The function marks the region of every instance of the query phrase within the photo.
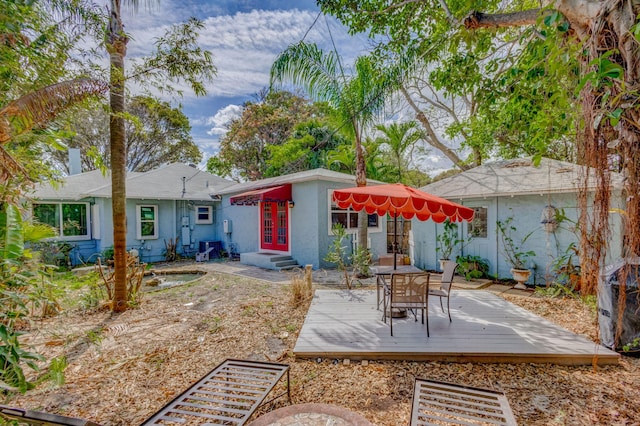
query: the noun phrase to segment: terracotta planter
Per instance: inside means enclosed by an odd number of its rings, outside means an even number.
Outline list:
[[[512,268],[511,271],[513,278],[517,283],[513,288],[520,289],[526,289],[525,283],[529,278],[531,274],[531,270],[527,269],[518,269]]]

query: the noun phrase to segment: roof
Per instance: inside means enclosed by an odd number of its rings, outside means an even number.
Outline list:
[[[234,184],[234,182],[224,179],[186,164],[180,163],[173,163],[127,178],[126,185],[127,199],[144,199],[175,200],[179,199],[190,200],[211,200],[211,194],[220,188]],[[88,192],[86,196],[111,198],[111,184]]]
[[[144,173],[131,172],[127,173],[126,190],[128,199],[159,199],[174,200],[178,199],[193,200],[211,200],[210,194],[224,187],[235,183],[182,163],[172,163]],[[88,197],[111,198],[112,194],[110,174],[103,176],[100,171],[92,171],[66,177],[60,188],[56,189],[49,183],[39,184],[32,195],[33,198],[45,199],[77,200]]]
[[[31,194],[32,197],[38,199],[51,199],[74,200],[78,200],[84,197],[85,192],[110,184],[110,174],[104,175],[98,170],[82,173],[65,177],[61,183],[54,185],[49,182],[37,183],[34,190]]]
[[[543,158],[537,167],[530,159],[517,159],[497,161],[488,163],[422,187],[421,190],[444,198],[453,199],[484,198],[488,197],[560,193],[576,192],[579,188],[580,176],[586,171],[584,166],[557,160]],[[612,186],[621,188],[622,182],[622,175],[612,172]],[[595,179],[590,179],[589,189],[596,187]]]
[[[327,181],[343,183],[352,185],[356,184],[354,176],[321,168],[308,170],[286,175],[254,181],[234,184],[219,190],[215,195],[223,195],[260,189],[290,183],[298,183],[310,181]],[[374,181],[367,181],[370,183],[378,183]]]

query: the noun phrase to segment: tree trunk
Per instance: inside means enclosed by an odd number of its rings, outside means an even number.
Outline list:
[[[128,306],[127,293],[126,244],[126,147],[124,114],[125,106],[124,59],[126,55],[126,44],[128,40],[124,32],[121,20],[120,0],[111,0],[111,13],[107,38],[107,47],[110,57],[110,105],[111,109],[110,124],[110,157],[111,163],[112,197],[113,236],[114,244],[114,297],[112,303],[112,309],[117,312],[125,311]]]
[[[366,165],[363,146],[362,148],[361,136],[356,122],[354,123],[355,137],[356,163],[356,186],[366,186],[367,182],[366,177]],[[358,213],[358,246],[368,250],[368,216],[364,209]]]

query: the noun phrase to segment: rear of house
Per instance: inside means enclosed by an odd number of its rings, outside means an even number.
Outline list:
[[[422,190],[474,208],[475,216],[471,223],[463,223],[458,226],[459,239],[466,241],[458,246],[454,255],[477,256],[487,260],[490,274],[502,278],[511,278],[510,266],[504,258],[496,223],[512,218],[514,240],[520,245],[520,239],[528,237],[521,247],[524,251],[532,251],[536,254],[529,258],[526,265],[533,273],[527,284],[543,284],[554,277],[556,265],[562,262],[572,262],[579,265],[579,258],[572,249],[578,242],[578,186],[583,166],[544,158],[538,166],[528,159],[505,160],[489,163],[423,187]],[[439,270],[436,237],[443,232],[443,225],[430,222],[416,223],[414,229],[415,264],[423,269]],[[621,218],[617,212],[610,215],[611,231],[608,260],[617,258],[621,252]],[[612,191],[612,205],[622,209],[624,204],[621,196],[621,177],[614,176]],[[558,223],[556,219],[562,216],[566,218]]]

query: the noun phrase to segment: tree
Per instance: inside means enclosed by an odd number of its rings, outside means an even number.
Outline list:
[[[179,108],[172,108],[168,102],[145,96],[134,96],[127,105],[125,126],[127,147],[127,170],[137,172],[147,171],[169,162],[190,162],[197,163],[201,160],[202,154],[190,135],[191,126],[188,119]],[[97,102],[87,106],[82,106],[68,115],[66,127],[74,134],[63,141],[68,148],[80,148],[82,155],[83,170],[97,170],[96,157],[105,168],[110,166],[109,155],[109,134],[108,130],[109,116],[108,107],[102,103]],[[54,150],[50,153],[55,159],[59,168],[68,171],[67,151]]]
[[[291,137],[297,124],[308,121],[313,115],[321,113],[320,108],[302,97],[286,91],[271,91],[257,102],[249,102],[245,104],[241,117],[232,121],[228,127],[228,131],[222,138],[220,142],[220,151],[218,155],[209,159],[208,164],[209,171],[220,176],[230,176],[251,180],[257,180],[266,176],[271,154],[268,147],[281,145]]]
[[[126,46],[129,40],[122,22],[121,0],[110,0],[110,17],[106,32],[105,43],[110,59],[110,150],[112,193],[112,206],[114,253],[114,299],[112,305],[113,311],[125,311],[128,306],[127,294],[126,241],[126,168],[127,153],[125,121],[125,74],[124,61],[126,54]],[[196,44],[197,32],[203,27],[202,23],[194,18],[183,25],[173,27],[167,35],[156,40],[156,50],[152,56],[133,69],[131,77],[139,79],[154,80],[162,89],[171,89],[171,84],[185,79],[197,96],[206,94],[202,80],[210,80],[215,74],[215,68],[212,63],[210,52],[202,51]],[[138,1],[132,0],[127,2],[136,8]]]
[[[482,164],[484,159],[497,156],[542,155],[554,157],[565,151],[567,136],[572,133],[572,108],[567,108],[567,103],[572,101],[572,87],[568,78],[575,69],[567,55],[555,57],[549,61],[541,60],[540,53],[545,51],[544,39],[551,45],[550,29],[511,29],[499,32],[471,33],[459,30],[468,6],[463,2],[398,2],[372,1],[365,4],[351,1],[319,1],[324,10],[337,16],[355,32],[368,31],[372,39],[381,40],[375,50],[376,57],[387,62],[389,57],[405,56],[413,62],[399,91],[424,131],[425,141],[446,156],[461,171]],[[450,140],[457,142],[461,148],[453,149]],[[486,7],[501,8],[496,1]]]
[[[356,158],[356,185],[366,186],[366,167],[365,154],[362,142],[364,133],[384,105],[385,95],[398,85],[399,78],[390,71],[383,75],[370,57],[363,56],[356,59],[352,74],[346,74],[339,57],[335,52],[324,52],[314,44],[302,42],[290,46],[278,56],[271,68],[271,86],[287,82],[303,87],[313,100],[325,102],[336,111],[342,122],[341,128],[345,131],[347,136],[353,138]],[[363,248],[367,249],[367,214],[361,213],[358,219],[358,240]]]
[[[354,31],[368,29],[374,34],[391,34],[395,45],[414,40],[425,43],[425,27],[454,16],[463,21],[466,28],[472,30],[488,28],[498,31],[521,27],[530,27],[533,36],[545,38],[546,27],[555,27],[559,33],[555,43],[543,56],[562,60],[564,52],[580,64],[578,91],[581,104],[581,118],[577,137],[579,158],[589,168],[582,180],[580,195],[581,217],[581,260],[586,292],[594,292],[606,248],[610,195],[610,165],[612,157],[618,158],[621,168],[626,175],[625,186],[627,205],[625,232],[625,256],[637,256],[640,252],[640,177],[640,106],[638,86],[640,74],[640,56],[637,51],[640,35],[640,3],[636,0],[621,0],[613,2],[562,0],[543,2],[542,9],[523,2],[512,3],[511,10],[503,10],[496,4],[488,4],[483,12],[468,10],[464,4],[452,13],[446,1],[373,1],[363,5],[353,0],[319,0],[324,11],[334,14]],[[594,177],[597,181],[593,213],[588,215],[588,181]],[[489,33],[481,31],[471,32],[459,31],[470,38]],[[525,45],[532,40],[521,40]],[[541,78],[538,83],[549,82]]]
[[[384,135],[378,138],[380,142],[387,148],[387,152],[395,166],[396,176],[395,182],[404,183],[406,184],[404,172],[408,170],[411,162],[414,157],[415,144],[424,137],[417,129],[416,122],[404,122],[402,123],[392,123],[388,125],[378,125],[374,127]]]
[[[4,2],[0,12],[0,91],[0,190],[3,202],[15,202],[32,182],[50,174],[42,160],[42,145],[54,142],[57,135],[46,126],[62,111],[90,96],[94,96],[107,92],[108,86],[103,81],[90,77],[77,68],[68,66],[79,53],[77,42],[82,36],[94,34],[101,17],[98,10],[92,5],[79,0],[52,2],[30,2],[24,1]]]
[[[351,146],[341,134],[331,127],[326,117],[316,116],[295,126],[291,135],[282,145],[269,145],[267,149],[269,153],[268,166],[265,176],[270,177],[318,168],[325,168],[330,169],[329,155],[335,149],[342,146]]]

